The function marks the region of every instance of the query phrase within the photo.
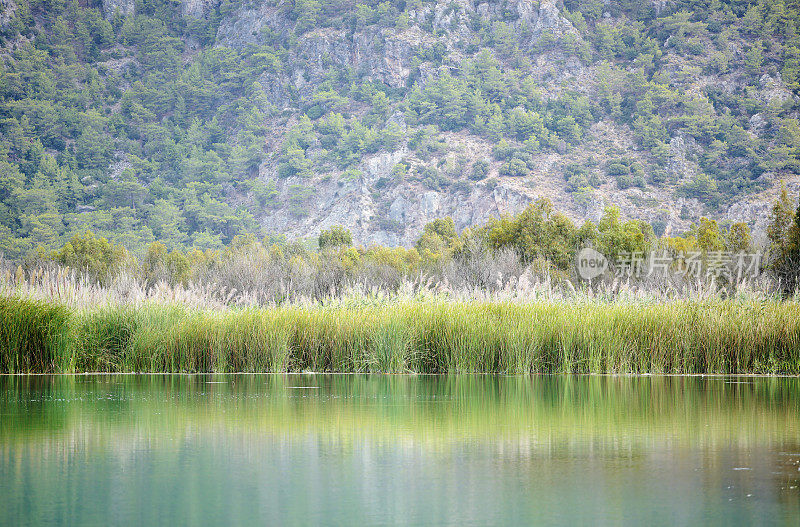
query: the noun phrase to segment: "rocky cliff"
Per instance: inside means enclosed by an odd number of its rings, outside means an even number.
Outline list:
[[[346,225],[363,244],[410,245],[426,223],[437,217],[452,216],[459,228],[483,223],[491,217],[518,212],[537,197],[548,197],[577,221],[598,220],[605,206],[618,205],[626,216],[654,222],[666,234],[683,232],[703,213],[731,221],[747,221],[760,236],[764,232],[779,178],[785,180],[791,192],[800,190],[800,180],[794,172],[765,170],[758,178],[766,184],[759,191],[743,194],[711,210],[702,198],[676,195],[676,189],[703,172],[698,162],[708,148],[680,130],[666,138],[665,168],[669,182],[622,189],[601,168],[608,160],[624,155],[652,168],[652,154],[634,139],[630,125],[602,115],[588,130],[581,144],[533,153],[530,174],[524,178],[500,175],[501,163],[491,156],[495,141],[462,131],[440,134],[447,147],[429,159],[417,159],[406,143],[393,150],[365,155],[358,163],[361,176],[344,184],[330,173],[313,179],[316,196],[301,219],[282,208],[264,213],[261,221],[270,230],[303,237],[335,224]],[[583,58],[559,45],[542,47],[542,41],[569,42],[571,49],[592,48],[563,12],[565,6],[552,0],[534,1],[478,2],[463,0],[456,2],[427,2],[408,9],[408,26],[403,28],[312,29],[298,37],[292,53],[297,60],[283,76],[263,75],[258,80],[278,108],[292,107],[289,85],[295,99],[310,98],[324,81],[331,64],[356,71],[365,78],[400,90],[412,83],[424,85],[444,72],[456,72],[471,42],[480,40],[473,21],[509,20],[519,51],[529,59],[524,72],[534,77],[543,99],[554,99],[568,89],[583,93],[599,105],[600,78],[608,62]],[[796,120],[798,96],[785,85],[778,71],[764,72],[756,81],[736,71],[714,76],[691,70],[692,62],[702,66],[703,58],[681,56],[665,47],[662,68],[676,76],[687,68],[698,76],[675,82],[681,92],[704,94],[710,87],[728,94],[747,92],[764,106],[794,108],[789,117]],[[296,25],[281,7],[269,2],[254,2],[238,9],[220,24],[216,45],[237,48],[266,43],[265,36],[289,38]],[[377,188],[376,183],[390,176],[397,163],[405,163],[415,169],[452,163],[457,159],[489,161],[488,178],[465,187],[436,190],[411,182],[388,188]],[[565,189],[564,166],[574,164],[589,166],[603,180],[587,195],[576,196]],[[277,181],[283,203],[290,199],[289,188],[308,183],[299,178],[276,178],[276,162],[267,160],[259,168],[260,177]],[[445,60],[439,65],[419,60],[418,50],[443,44]],[[764,114],[755,112],[744,127],[753,138],[765,135]],[[631,22],[626,16],[605,11],[601,17],[618,25]],[[734,56],[743,56],[747,42],[729,43]],[[407,131],[401,110],[391,116]],[[281,126],[275,127],[274,146],[281,143]],[[659,11],[670,6],[670,2],[652,2]],[[636,69],[623,61],[618,65],[623,71]]]

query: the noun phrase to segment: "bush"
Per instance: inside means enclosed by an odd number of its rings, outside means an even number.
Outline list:
[[[582,190],[600,187],[602,183],[601,179],[595,174],[590,172],[586,167],[578,164],[570,164],[565,167],[564,177],[567,183],[566,191],[573,193]]]
[[[518,177],[522,177],[527,176],[530,172],[526,163],[522,160],[516,157],[514,157],[501,166],[499,172],[501,176]]]
[[[473,180],[481,180],[488,176],[490,166],[488,161],[480,159],[473,163],[471,172],[469,177]]]
[[[510,157],[516,153],[517,149],[508,143],[505,139],[501,139],[493,149],[493,155],[496,159],[501,161],[506,159]]]
[[[611,162],[607,167],[607,171],[608,175],[614,176],[627,175],[630,173],[629,166],[626,165],[620,162]]]
[[[607,174],[615,177],[618,187],[623,190],[633,187],[645,188],[644,171],[639,163],[629,158],[611,159],[606,167]]]
[[[451,190],[456,193],[469,194],[471,191],[471,185],[466,181],[457,181],[451,185]]]
[[[321,232],[318,238],[318,244],[320,249],[346,246],[347,247],[352,245],[352,235],[350,231],[343,227],[338,225],[334,225],[329,229]]]
[[[420,175],[421,183],[427,188],[438,191],[446,187],[450,184],[450,181],[436,169],[431,167],[426,167]]]
[[[98,238],[91,232],[87,230],[81,235],[75,234],[71,240],[53,255],[53,260],[64,265],[88,274],[93,278],[101,281],[105,279],[107,275],[123,262],[127,255],[126,251],[123,247],[112,244],[106,238]]]

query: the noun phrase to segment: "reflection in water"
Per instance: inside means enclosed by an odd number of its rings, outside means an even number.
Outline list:
[[[687,523],[710,522],[795,524],[800,516],[800,384],[799,378],[490,376],[277,375],[0,376],[0,509],[7,524],[253,524],[354,524]]]

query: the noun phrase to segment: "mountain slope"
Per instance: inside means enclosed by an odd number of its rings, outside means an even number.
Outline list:
[[[0,251],[17,257],[40,246],[56,246],[73,233],[88,228],[137,251],[156,238],[173,245],[215,247],[244,232],[306,237],[337,223],[348,227],[361,244],[411,245],[427,221],[451,215],[459,229],[519,210],[538,196],[546,196],[575,220],[597,220],[605,205],[617,204],[628,217],[647,219],[658,233],[679,234],[702,214],[751,224],[760,233],[780,181],[800,190],[800,167],[798,2],[689,2],[510,1],[502,2],[182,1],[178,2],[111,0],[87,7],[74,2],[5,0],[2,6],[3,70],[0,79],[1,115]]]

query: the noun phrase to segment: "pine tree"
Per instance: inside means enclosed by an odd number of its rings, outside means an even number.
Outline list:
[[[767,234],[770,241],[770,259],[769,266],[781,282],[782,288],[785,294],[792,294],[796,289],[798,282],[798,271],[800,271],[800,205],[796,213],[792,208],[785,184],[782,183],[781,194],[773,207],[772,220],[767,230]]]

